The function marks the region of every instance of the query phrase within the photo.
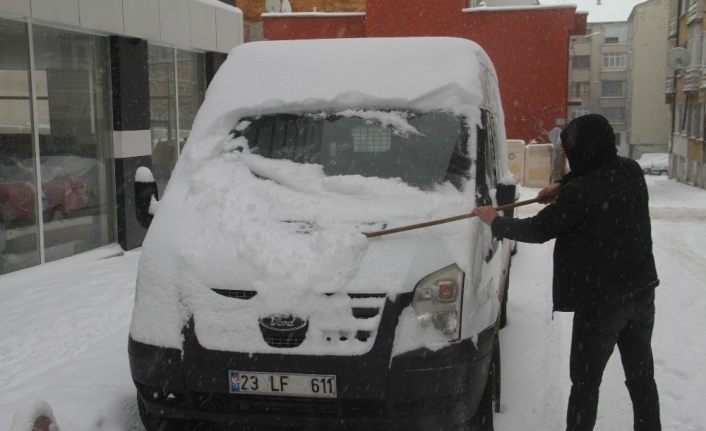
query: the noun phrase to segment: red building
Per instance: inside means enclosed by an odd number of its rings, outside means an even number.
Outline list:
[[[356,37],[436,36],[462,37],[475,41],[485,49],[495,66],[499,79],[508,138],[548,142],[547,132],[567,118],[568,87],[569,36],[586,33],[586,14],[577,14],[574,6],[534,6],[466,8],[468,0],[367,0],[366,13],[315,13],[263,14],[264,37],[269,40]]]

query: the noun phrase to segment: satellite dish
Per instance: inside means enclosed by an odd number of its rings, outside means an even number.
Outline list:
[[[678,70],[686,68],[690,63],[690,54],[685,48],[681,47],[677,47],[670,50],[667,57],[668,64],[671,69]]]

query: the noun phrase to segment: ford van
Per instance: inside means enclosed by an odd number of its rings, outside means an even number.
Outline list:
[[[144,190],[155,190],[147,174],[138,184],[140,216],[148,230],[140,260],[128,350],[141,418],[147,429],[318,430],[490,430],[500,394],[500,357],[498,337],[510,267],[510,244],[494,238],[486,225],[473,218],[376,237],[370,233],[471,212],[475,205],[506,204],[515,199],[514,180],[507,169],[504,124],[497,79],[491,61],[477,43],[457,38],[371,38],[247,43],[234,49],[211,83],[187,143],[163,195],[158,201]]]

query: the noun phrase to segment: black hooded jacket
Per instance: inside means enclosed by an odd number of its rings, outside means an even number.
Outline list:
[[[648,205],[648,193],[641,168],[635,161],[617,156],[614,133],[606,118],[592,114],[577,118],[568,124],[560,136],[572,171],[562,179],[562,186],[556,202],[542,209],[536,216],[523,219],[496,217],[491,226],[495,237],[515,239],[522,242],[539,243],[555,238],[553,288],[554,311],[590,310],[611,307],[647,293],[659,284],[652,252],[651,228]]]

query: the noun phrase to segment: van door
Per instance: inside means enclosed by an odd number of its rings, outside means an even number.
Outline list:
[[[491,193],[497,189],[498,184],[496,164],[498,137],[495,120],[491,112],[482,109],[482,128],[478,128],[477,135],[476,184],[476,206],[492,205]],[[502,301],[504,294],[504,281],[508,271],[509,249],[507,240],[494,238],[489,226],[481,223],[478,241],[482,256],[479,292],[492,292],[497,295],[499,301]]]

